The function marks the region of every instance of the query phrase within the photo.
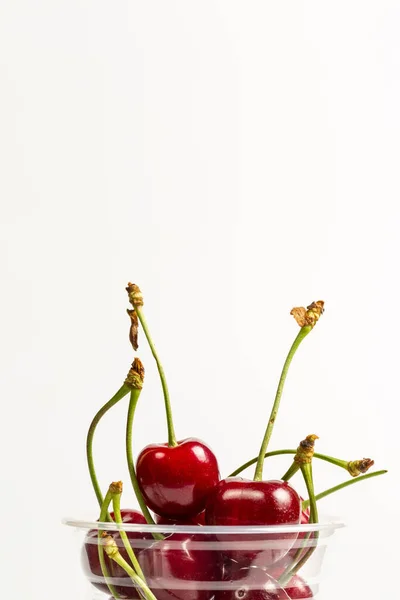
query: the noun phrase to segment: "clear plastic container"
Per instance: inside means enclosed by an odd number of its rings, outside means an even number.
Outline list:
[[[115,596],[122,599],[169,600],[291,600],[314,598],[319,594],[321,567],[326,548],[333,533],[344,524],[332,519],[315,525],[240,527],[225,527],[160,525],[156,526],[91,522],[71,520],[65,520],[65,524],[75,528],[79,536],[81,562],[85,576],[91,585],[87,597],[96,600],[113,598],[108,585],[113,586]],[[132,566],[121,536],[121,530],[127,534],[132,549],[142,571],[148,589],[140,589],[120,565],[104,553],[108,574],[107,583],[99,562],[98,534],[99,530],[112,535],[111,542],[122,557]],[[288,581],[288,571],[308,554],[308,558],[295,576]]]

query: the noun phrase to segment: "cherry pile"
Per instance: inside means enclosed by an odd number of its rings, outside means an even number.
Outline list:
[[[235,471],[231,476],[221,479],[216,456],[206,443],[196,438],[176,439],[169,393],[164,372],[143,313],[143,296],[137,285],[129,283],[126,289],[132,308],[128,310],[130,321],[129,339],[135,352],[138,347],[138,330],[142,328],[157,365],[163,392],[169,442],[149,444],[139,453],[135,464],[132,452],[134,415],[144,381],[144,366],[136,357],[123,385],[95,416],[90,426],[87,438],[87,458],[90,476],[100,509],[99,521],[104,529],[93,529],[87,535],[81,552],[84,567],[94,585],[114,598],[156,600],[267,600],[313,598],[313,591],[299,573],[319,542],[317,531],[297,533],[296,528],[282,533],[230,533],[228,527],[318,524],[317,500],[353,483],[386,472],[382,471],[363,475],[374,463],[370,459],[347,461],[314,453],[315,435],[308,435],[296,449],[266,452],[276,419],[289,366],[301,342],[314,328],[324,311],[324,303],[320,301],[290,311],[300,328],[285,361],[265,433],[258,456]],[[97,479],[93,456],[93,439],[98,423],[111,408],[129,394],[130,398],[126,424],[126,457],[131,483],[142,511],[120,508],[122,482],[113,482],[104,498]],[[316,496],[312,471],[312,458],[325,460],[347,470],[353,478]],[[264,458],[278,454],[292,455],[292,461],[286,473],[278,479],[263,480]],[[197,526],[196,533],[186,534],[177,531],[162,535],[159,529],[148,533],[124,531],[118,523],[143,525],[148,524]],[[306,503],[289,481],[299,471],[303,476],[308,496]],[[239,476],[240,471],[256,463],[254,478],[249,480]],[[214,533],[201,534],[204,525],[217,527]],[[276,545],[259,543],[276,539],[281,543]]]

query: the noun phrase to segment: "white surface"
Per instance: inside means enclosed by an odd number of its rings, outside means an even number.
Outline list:
[[[2,365],[1,504],[3,519],[1,533],[2,597],[12,600],[78,599],[82,583],[71,534],[60,526],[61,516],[96,516],[96,505],[87,475],[84,452],[86,429],[95,411],[111,396],[123,380],[131,360],[124,286],[129,278],[140,284],[145,294],[147,315],[168,375],[178,435],[203,437],[216,449],[224,475],[257,452],[283,360],[297,328],[288,313],[292,306],[324,298],[327,312],[294,360],[271,448],[295,446],[306,433],[319,433],[318,450],[351,459],[372,455],[378,468],[390,468],[390,474],[324,501],[324,511],[344,517],[352,527],[337,534],[337,550],[326,556],[324,600],[388,597],[392,583],[384,577],[397,566],[398,528],[386,524],[398,521],[398,347],[400,66],[400,4],[394,1],[282,2],[137,2],[0,0],[0,129],[2,273]],[[147,368],[146,385],[138,412],[135,447],[165,439],[161,395],[154,365],[144,342],[139,353]],[[123,402],[99,429],[96,452],[100,480],[127,479],[123,461]],[[346,473],[316,464],[317,490],[346,478]],[[266,476],[280,476],[288,461],[277,459],[266,467]]]

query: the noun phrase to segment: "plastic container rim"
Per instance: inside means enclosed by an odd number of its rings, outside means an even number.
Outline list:
[[[316,524],[308,524],[261,526],[218,526],[186,525],[150,525],[126,523],[104,522],[93,521],[68,518],[63,519],[62,523],[67,526],[82,530],[94,530],[111,531],[122,530],[126,532],[158,534],[175,533],[206,535],[210,535],[233,534],[237,535],[260,534],[283,534],[305,532],[321,532],[330,530],[333,531],[345,527],[345,523],[331,516],[328,520],[323,520]]]

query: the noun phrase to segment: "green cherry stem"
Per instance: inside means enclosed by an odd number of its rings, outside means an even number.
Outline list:
[[[310,523],[317,524],[318,522],[318,512],[314,489],[312,470],[312,462],[301,465],[301,469],[303,476],[310,498]],[[307,536],[307,540],[311,538],[314,540],[304,555],[290,572],[289,581],[304,565],[309,559],[314,552],[318,542],[319,534],[317,530]]]
[[[154,520],[146,504],[140,489],[136,474],[132,450],[132,427],[136,408],[140,393],[140,390],[132,390],[130,400],[127,418],[126,435],[126,454],[129,473],[132,485],[139,504],[148,524],[155,524]]]
[[[310,509],[310,521],[313,523],[318,523],[318,511],[314,487],[312,471],[312,465],[311,460],[309,463],[305,463],[301,465],[301,469],[306,486],[309,497]]]
[[[284,481],[288,481],[296,474],[303,464],[310,463],[314,455],[314,449],[315,441],[319,437],[313,434],[312,435],[308,435],[305,439],[301,441],[298,447],[291,466],[285,474],[280,478]]]
[[[282,481],[288,481],[297,473],[300,468],[300,466],[298,463],[294,462],[292,464],[286,472],[281,478]]]
[[[301,328],[297,336],[290,349],[284,364],[280,378],[273,406],[271,412],[267,427],[261,446],[256,466],[254,478],[255,481],[262,481],[264,458],[271,437],[278,412],[285,382],[289,368],[295,353],[303,340],[308,334],[312,330],[311,326]]]
[[[261,446],[256,466],[254,477],[254,481],[262,481],[264,458],[273,430],[276,420],[284,386],[289,368],[295,353],[303,340],[310,332],[318,321],[324,310],[324,301],[317,301],[308,306],[307,309],[303,307],[297,307],[292,309],[291,313],[300,327],[301,328],[290,349],[284,364],[278,385],[274,402],[264,437]]]
[[[110,578],[104,554],[104,550],[102,540],[103,531],[100,528],[98,531],[98,555],[101,568],[106,584],[113,598],[119,599],[120,597],[113,585],[111,583],[109,579]],[[107,521],[108,511],[109,506],[112,500],[112,494],[111,485],[103,501],[101,506],[101,510],[99,520],[100,523],[103,523]]]
[[[354,479],[353,478],[335,486],[328,489],[320,493],[315,496],[315,500],[318,501],[340,490],[357,483],[362,481],[382,475],[387,473],[387,470],[382,470],[360,476]],[[310,505],[310,499],[303,501],[302,506],[303,510],[307,509]]]
[[[89,472],[93,487],[100,507],[103,505],[103,496],[98,481],[95,468],[93,456],[93,439],[98,424],[104,415],[124,397],[129,393],[131,388],[125,382],[112,398],[99,410],[93,419],[90,425],[87,436],[86,445],[87,465],[88,463]]]
[[[319,535],[317,531],[306,533],[301,545],[294,556],[293,561],[285,570],[279,579],[279,582],[284,588],[292,578],[302,567],[309,559],[313,553],[315,549]],[[311,459],[300,466],[310,499],[310,524],[314,524],[318,523],[318,512],[314,490]],[[313,541],[312,540],[311,546],[309,541],[311,537]]]
[[[170,447],[174,447],[178,445],[174,428],[170,398],[164,370],[161,363],[151,336],[149,330],[143,311],[143,295],[140,289],[136,284],[128,283],[126,290],[128,292],[129,300],[133,307],[137,315],[144,332],[151,351],[156,363],[160,378],[163,392],[166,415],[168,431],[168,444]],[[131,310],[127,312],[130,314]]]
[[[135,358],[127,378],[131,387],[130,399],[127,416],[125,444],[126,448],[126,457],[130,478],[136,497],[147,523],[152,525],[156,524],[146,504],[139,485],[134,464],[132,431],[134,418],[144,379],[144,369],[143,365],[139,359]],[[153,534],[154,539],[163,539],[162,534]]]
[[[349,472],[353,477],[355,477],[362,473],[365,473],[374,464],[373,460],[365,458],[360,460],[352,461],[346,461],[322,454],[318,453],[314,453],[314,458],[325,461],[342,468]],[[264,455],[264,459],[276,456],[285,455],[296,454],[297,450],[295,449],[284,449],[268,452]],[[233,477],[238,475],[243,471],[257,462],[258,457],[255,457],[239,467],[228,476]]]
[[[125,531],[121,528],[119,532],[126,551],[134,569],[141,579],[145,581],[145,577],[142,570],[140,565],[132,548],[127,535]],[[123,486],[121,481],[112,484],[112,497],[114,517],[116,523],[122,525],[123,525],[120,506],[120,500],[122,492]]]
[[[125,560],[120,553],[117,545],[112,535],[103,534],[102,539],[102,544],[107,555],[122,568],[123,568],[146,599],[147,600],[157,600],[157,599],[150,589],[147,584],[134,570]]]

